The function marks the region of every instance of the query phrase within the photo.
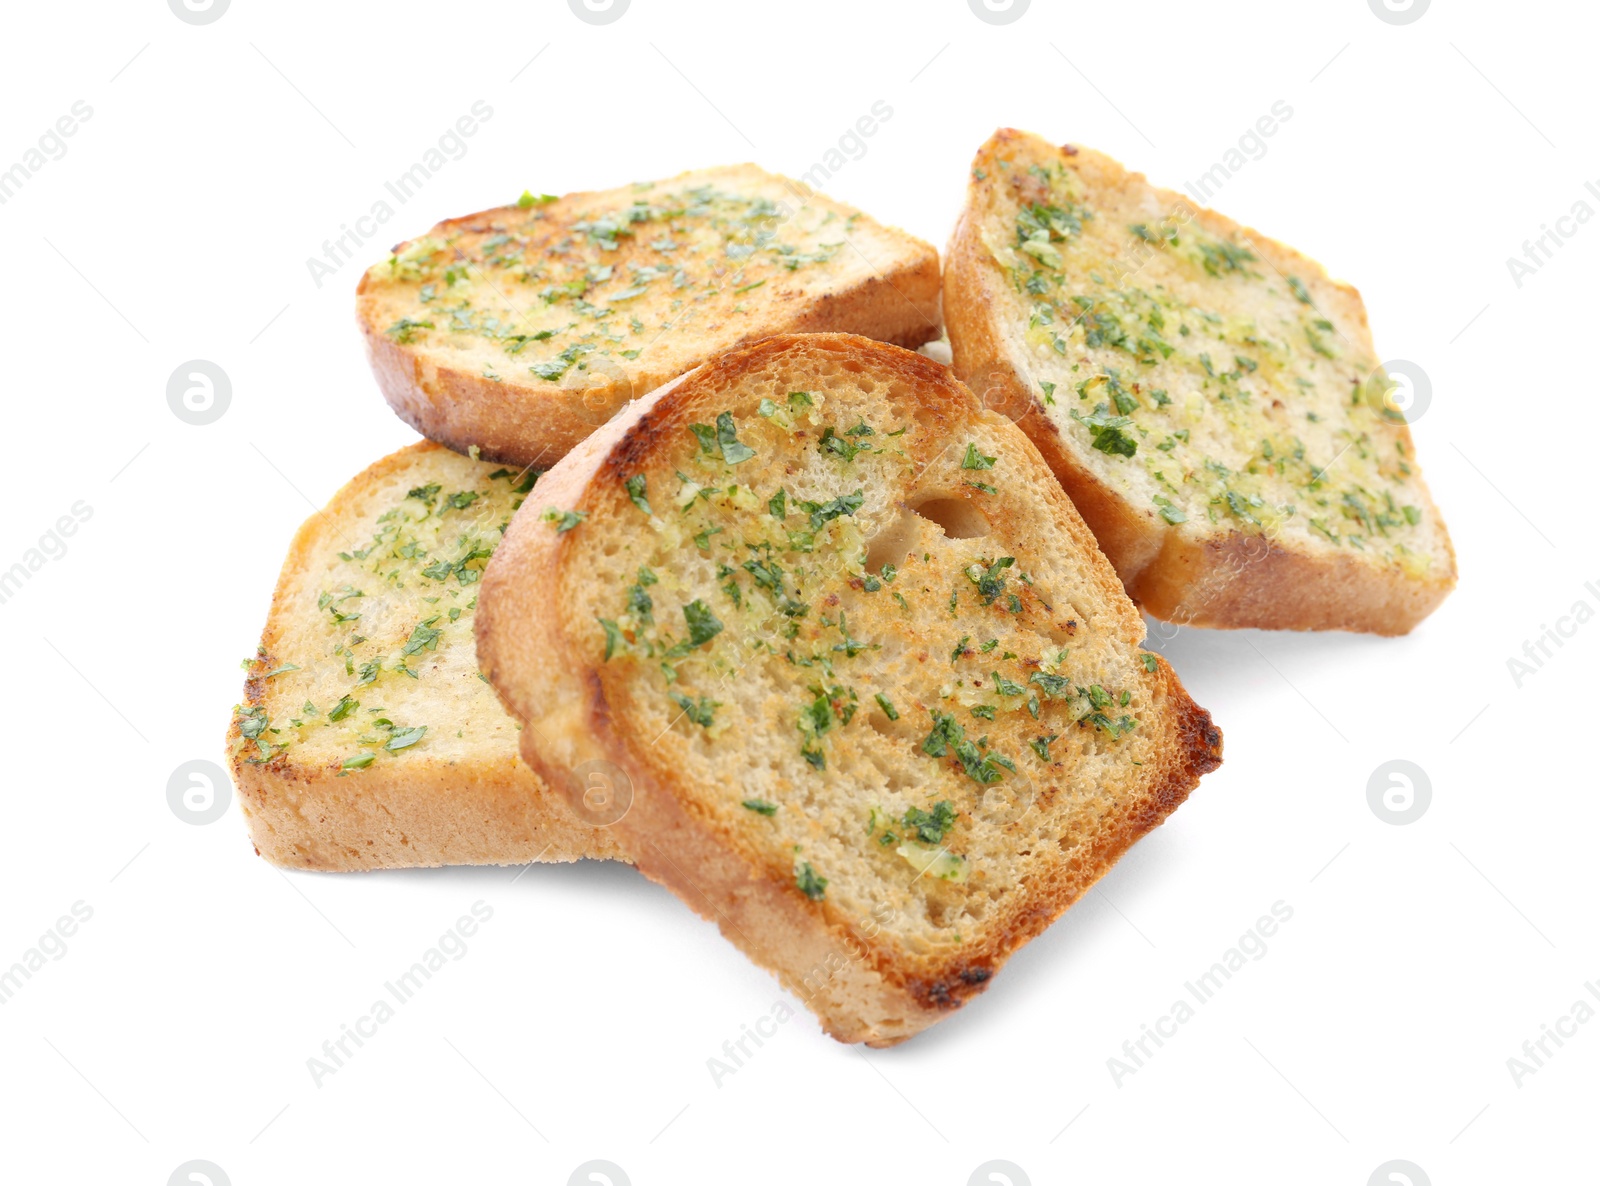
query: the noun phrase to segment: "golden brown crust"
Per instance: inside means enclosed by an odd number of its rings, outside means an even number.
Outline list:
[[[1133,505],[1085,461],[1081,450],[1069,446],[997,323],[1000,274],[982,238],[975,179],[969,188],[969,199],[948,246],[944,279],[944,304],[954,370],[990,406],[1005,411],[1034,442],[1112,563],[1130,596],[1153,617],[1180,624],[1210,627],[1360,631],[1392,636],[1406,633],[1437,608],[1455,585],[1455,558],[1447,534],[1442,537],[1447,562],[1429,578],[1410,577],[1366,563],[1348,553],[1286,546],[1268,537],[1231,531],[1224,537],[1196,541],[1170,529],[1153,507]],[[1181,208],[1208,230],[1225,237],[1242,236],[1279,271],[1315,275],[1340,303],[1339,316],[1371,350],[1365,309],[1354,287],[1327,282],[1320,266],[1295,251],[1171,191],[1152,188],[1141,174],[1127,173],[1108,158],[1066,145],[1060,152],[1078,159],[1097,183],[1120,188],[1151,188],[1162,208]],[[1037,139],[1014,129],[1002,129],[979,150],[978,161],[988,164],[1013,146]],[[1425,488],[1418,495],[1432,520],[1439,516]],[[1411,451],[1410,429],[1400,423],[1394,434]]]
[[[1137,839],[1162,821],[1221,758],[1221,736],[1163,661],[1153,657],[1158,765],[1141,773],[1143,789],[1118,807],[1118,819],[1067,861],[1040,861],[1025,905],[964,939],[958,952],[911,959],[873,925],[828,898],[813,902],[796,891],[793,872],[763,857],[740,832],[701,805],[669,752],[641,732],[626,688],[607,682],[585,640],[593,629],[592,604],[576,608],[548,591],[583,579],[574,571],[581,532],[558,533],[527,511],[517,515],[485,578],[476,625],[481,666],[508,706],[531,721],[522,739],[524,757],[554,789],[578,803],[586,787],[575,771],[600,762],[621,769],[632,789],[632,806],[613,829],[641,870],[669,888],[805,1001],[838,1040],[889,1046],[918,1032],[986,988],[1007,957],[1080,897]],[[836,350],[853,365],[906,383],[933,425],[991,422],[1039,463],[1028,442],[981,409],[947,369],[916,354],[845,335],[777,336],[720,357],[636,404],[580,445],[541,480],[539,504],[587,512],[581,531],[596,530],[621,512],[620,481],[724,401],[723,391],[796,349]],[[1104,598],[1106,619],[1127,647],[1139,644],[1143,625],[1064,493],[1047,479],[1035,491],[1084,556],[1096,600]]]
[[[554,796],[510,746],[480,745],[467,759],[438,760],[417,752],[402,763],[376,765],[354,777],[342,777],[338,759],[304,763],[293,746],[263,763],[249,761],[256,752],[244,742],[236,713],[228,731],[228,756],[243,813],[257,852],[278,866],[321,871],[349,871],[462,864],[523,864],[531,861],[570,862],[584,857],[622,858],[613,838],[573,817],[564,800]],[[371,492],[443,449],[424,440],[375,462],[333,496],[326,511],[315,513],[297,530],[277,582],[253,672],[273,671],[291,659],[283,645],[293,623],[307,616],[307,575],[321,558],[346,546],[339,518],[368,503]],[[266,708],[269,694],[268,681],[255,673],[245,683],[243,704]],[[346,524],[353,533],[366,530],[352,515]]]
[[[608,361],[589,370],[580,383],[523,380],[519,366],[492,380],[479,367],[451,365],[452,352],[420,343],[399,343],[388,332],[392,319],[371,268],[357,286],[357,319],[379,387],[397,415],[424,436],[463,452],[476,445],[484,459],[520,465],[550,466],[626,404],[721,351],[780,332],[850,332],[912,348],[939,337],[941,287],[938,254],[933,247],[899,231],[867,222],[860,225],[879,242],[872,261],[855,248],[841,256],[854,273],[864,265],[869,274],[819,291],[804,270],[747,298],[754,315],[697,323],[689,342],[648,349],[635,362]],[[850,208],[810,192],[797,183],[746,165],[685,174],[671,183],[722,178],[787,194],[792,202],[850,215]],[[573,221],[592,204],[612,202],[633,190],[569,194],[542,209],[550,224],[535,241],[535,250],[565,251]],[[396,253],[421,240],[494,229],[526,217],[518,207],[500,207],[440,222],[426,235],[396,245]],[[663,321],[678,316],[658,309]]]

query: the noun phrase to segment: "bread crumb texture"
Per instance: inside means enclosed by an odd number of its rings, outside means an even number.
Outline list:
[[[1008,420],[985,410],[944,368],[911,353],[841,335],[771,339],[705,368],[643,415],[599,465],[578,506],[545,510],[545,531],[560,532],[567,509],[587,516],[561,536],[558,585],[575,656],[596,672],[608,730],[651,785],[670,788],[699,826],[714,832],[755,876],[774,884],[914,1002],[905,1018],[832,1018],[830,1029],[853,1040],[896,1040],[981,989],[1007,954],[1067,906],[1136,838],[1163,818],[1220,758],[1220,736],[1158,656],[1140,650],[1144,625],[1036,451]]]
[[[934,248],[783,177],[743,164],[605,191],[535,198],[439,224],[367,271],[359,288],[358,309],[380,381],[396,409],[426,435],[463,448],[468,437],[493,456],[548,465],[628,401],[739,342],[785,330],[845,330],[914,346],[939,334],[939,268]]]
[[[610,843],[578,824],[517,757],[517,727],[478,670],[472,631],[479,579],[506,526],[538,475],[484,463],[424,442],[382,460],[348,485],[302,528],[290,550],[257,655],[247,661],[246,695],[229,728],[229,752],[257,848],[277,863],[316,868],[356,868],[439,863],[526,862],[547,842],[555,844],[543,859],[616,854]]]
[[[1362,569],[1369,585],[1405,583],[1430,610],[1454,582],[1455,564],[1447,533],[1422,481],[1403,411],[1373,349],[1363,306],[1356,290],[1329,280],[1320,265],[1175,193],[1157,189],[1099,153],[1004,129],[980,149],[973,166],[968,208],[953,245],[947,292],[957,371],[976,385],[1001,360],[1038,411],[1023,424],[1051,460],[1135,593],[1142,567],[1186,553],[1193,577],[1206,567],[1182,547],[1254,537],[1280,551],[1321,558],[1323,576]],[[949,290],[959,284],[978,291],[959,312]],[[1096,512],[1111,498],[1122,504],[1115,515]],[[1202,606],[1195,620],[1227,615]],[[1219,621],[1214,624],[1342,624]],[[1270,563],[1251,576],[1273,579]]]

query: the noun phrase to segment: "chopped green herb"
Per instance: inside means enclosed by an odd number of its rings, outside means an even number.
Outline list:
[[[922,745],[923,752],[934,757],[943,757],[953,749],[965,773],[975,781],[984,784],[997,781],[1002,777],[998,769],[1007,763],[997,755],[980,755],[977,745],[966,740],[964,728],[949,714],[931,711],[933,726]]]
[[[542,520],[553,524],[558,535],[571,530],[587,518],[587,512],[572,510],[561,510],[553,507],[546,507],[541,517]]]
[[[398,729],[392,732],[384,748],[392,752],[398,751],[409,747],[420,741],[428,730],[428,726],[424,725],[402,729]]]
[[[716,430],[713,426],[704,424],[690,424],[689,429],[696,437],[703,454],[712,455],[717,451],[718,445]]]
[[[977,448],[975,444],[969,442],[960,468],[972,470],[984,470],[991,469],[996,461],[996,457],[983,455]]]
[[[671,693],[671,699],[678,704],[690,721],[708,729],[713,723],[714,711],[721,706],[721,702],[713,701],[702,695],[695,701],[677,693]]]
[[[636,474],[626,479],[624,486],[632,502],[637,508],[648,516],[653,515],[652,509],[647,499],[647,479],[645,474]]]
[[[1028,683],[1038,686],[1048,698],[1065,698],[1070,684],[1067,678],[1042,672],[1035,672],[1030,675]]]
[[[977,586],[981,601],[986,606],[991,605],[1005,589],[1005,570],[1011,568],[1015,562],[1015,557],[1001,557],[985,568],[982,562],[968,566],[966,574]]]
[[[928,844],[941,844],[956,821],[956,812],[950,801],[940,800],[928,811],[913,807],[907,810],[901,821],[905,827],[914,831],[919,839]]]
[[[819,530],[825,523],[844,515],[853,515],[862,506],[864,499],[863,490],[858,490],[849,495],[841,496],[826,503],[819,503],[807,501],[801,503],[802,508],[810,513],[810,526],[813,531]]]
[[[731,413],[725,411],[718,414],[716,422],[716,431],[717,439],[724,461],[730,465],[737,465],[755,456],[755,451],[739,441],[736,434],[736,424]]]
[[[698,647],[709,641],[724,629],[723,625],[710,608],[699,598],[684,606],[683,610],[689,632],[689,642],[692,647]]]
[[[1003,695],[1022,695],[1026,693],[1026,687],[1002,676],[997,672],[991,672],[991,677],[995,683],[997,693]]]
[[[434,323],[430,321],[416,320],[409,318],[402,318],[389,326],[386,332],[400,344],[408,344],[413,341],[416,331],[420,329],[434,329]]]
[[[859,453],[870,450],[870,446],[864,444],[858,445],[840,435],[839,436],[831,426],[826,429],[819,441],[819,448],[826,453],[831,453],[842,458],[846,462],[851,462]]]
[[[1136,452],[1138,444],[1121,430],[1133,423],[1126,415],[1111,415],[1108,403],[1100,403],[1088,417],[1084,416],[1073,409],[1070,414],[1090,431],[1092,447],[1105,453],[1132,457]]]
[[[438,615],[416,625],[402,649],[402,654],[408,656],[415,654],[424,649],[437,650],[437,641],[442,632],[431,625],[438,620]]]
[[[647,625],[653,624],[653,600],[646,591],[643,584],[637,583],[630,587],[628,595],[628,612],[641,623]]]
[[[816,901],[824,899],[828,879],[819,876],[809,862],[801,862],[796,866],[795,875],[797,888],[810,900]]]

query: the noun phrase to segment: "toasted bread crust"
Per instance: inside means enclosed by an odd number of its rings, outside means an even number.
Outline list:
[[[566,568],[577,552],[579,532],[559,533],[527,511],[518,514],[486,575],[476,623],[481,666],[508,706],[531,722],[521,737],[524,756],[550,785],[577,803],[585,789],[573,772],[587,763],[604,762],[620,768],[632,786],[632,806],[613,829],[641,870],[668,887],[806,1002],[838,1040],[890,1046],[922,1030],[985,989],[1007,957],[1080,897],[1138,838],[1160,823],[1221,760],[1221,734],[1185,692],[1165,662],[1151,656],[1157,687],[1151,722],[1159,722],[1161,766],[1073,861],[1041,865],[1026,904],[963,942],[958,954],[932,954],[913,959],[829,898],[815,902],[796,892],[793,874],[758,858],[735,829],[700,807],[669,754],[635,729],[625,691],[609,691],[585,638],[594,625],[547,591],[579,578]],[[724,355],[638,402],[580,445],[540,481],[539,504],[585,510],[587,531],[603,521],[621,480],[698,418],[722,387],[796,349],[832,349],[873,374],[891,374],[914,388],[932,423],[1004,422],[982,409],[948,370],[916,354],[846,335],[778,336]],[[1067,498],[1047,479],[1036,491],[1085,555],[1091,584],[1118,636],[1133,646],[1143,637],[1143,625]],[[1011,433],[1019,449],[1032,453],[1027,441]]]
[[[940,274],[937,250],[908,235],[864,220],[859,231],[872,236],[870,260],[855,247],[840,256],[851,277],[828,288],[803,268],[788,278],[774,277],[760,292],[743,298],[746,312],[713,311],[711,321],[697,324],[689,342],[657,341],[654,329],[633,343],[646,343],[644,353],[632,361],[609,357],[579,383],[541,381],[510,365],[496,380],[486,377],[479,366],[454,363],[455,352],[430,343],[401,342],[388,332],[394,316],[381,290],[381,264],[365,273],[357,288],[357,319],[379,387],[395,412],[422,435],[463,452],[476,445],[484,459],[547,468],[624,405],[721,351],[780,332],[850,332],[912,348],[940,336]],[[864,218],[846,206],[808,191],[800,184],[747,165],[685,174],[656,184],[656,188],[708,180],[791,196],[793,202],[852,218]],[[571,225],[593,207],[614,207],[634,189],[570,194],[537,210],[543,221],[530,234],[537,249],[559,256],[570,252]],[[440,222],[426,235],[396,245],[397,254],[418,243],[525,227],[528,212],[510,205]],[[669,322],[679,316],[663,307],[666,297],[645,296],[636,314]],[[507,301],[513,288],[498,283],[494,296]],[[515,299],[534,307],[544,302],[523,292]]]
[[[319,871],[348,871],[464,864],[523,864],[531,861],[570,862],[584,857],[619,858],[623,855],[607,832],[578,820],[517,755],[513,747],[482,745],[466,760],[442,760],[418,750],[402,763],[384,763],[343,778],[338,760],[306,763],[293,746],[264,763],[253,762],[236,714],[228,732],[228,756],[244,817],[257,852],[276,866]],[[323,557],[346,546],[338,524],[353,526],[369,505],[373,490],[444,449],[420,441],[374,463],[338,491],[324,512],[315,513],[297,530],[277,583],[253,671],[266,673],[305,656],[285,654],[284,638],[290,623],[307,615],[308,575]],[[244,684],[244,705],[267,708],[270,681],[255,673]]]
[[[984,242],[975,178],[969,186],[969,199],[947,248],[944,301],[954,370],[989,406],[1005,408],[1038,448],[1084,518],[1133,599],[1151,616],[1179,624],[1210,627],[1361,631],[1385,635],[1404,635],[1435,610],[1456,584],[1454,552],[1440,522],[1445,563],[1424,579],[1364,562],[1359,554],[1285,544],[1267,534],[1230,530],[1201,539],[1173,530],[1152,507],[1134,505],[1087,462],[1084,450],[1066,440],[997,319],[1003,278]],[[1368,353],[1372,353],[1365,308],[1355,287],[1331,282],[1316,262],[1179,194],[1151,187],[1141,174],[1126,173],[1107,157],[1068,145],[1059,150],[1105,184],[1122,189],[1147,189],[1164,209],[1183,208],[1203,228],[1222,237],[1243,237],[1277,272],[1315,276],[1319,293],[1338,304],[1338,315]],[[1003,128],[980,150],[974,167],[993,169],[996,158],[1035,137]],[[1415,494],[1431,519],[1440,517],[1424,487]],[[1394,436],[1411,452],[1410,430],[1403,422],[1393,427]]]

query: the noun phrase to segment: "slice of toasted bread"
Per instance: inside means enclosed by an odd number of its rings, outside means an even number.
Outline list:
[[[1159,190],[1100,154],[1004,128],[980,149],[972,167],[966,207],[951,242],[945,277],[945,306],[955,371],[989,404],[1013,417],[1041,450],[1136,601],[1159,619],[1206,626],[1406,632],[1435,608],[1455,585],[1455,559],[1446,528],[1423,483],[1403,410],[1373,350],[1363,304],[1354,288],[1332,282],[1318,264],[1171,191]]]
[[[330,871],[458,864],[503,864],[622,856],[608,831],[581,820],[517,756],[516,728],[477,669],[472,629],[482,567],[531,482],[529,477],[423,442],[384,458],[355,478],[297,532],[280,576],[262,639],[228,734],[228,751],[242,808],[258,853],[280,866]]]
[[[939,335],[939,265],[935,248],[781,176],[745,165],[710,169],[615,190],[533,200],[439,223],[428,235],[398,245],[390,259],[368,270],[358,288],[358,316],[379,385],[397,413],[426,437],[496,460],[547,467],[629,401],[736,344],[781,332],[844,331],[914,347]]]
[[[853,335],[778,336],[718,358],[628,409],[546,474],[486,574],[478,627],[480,661],[499,692],[528,722],[522,752],[553,787],[576,799],[597,779],[632,795],[614,830],[640,868],[676,893],[802,998],[840,1041],[892,1044],[920,1031],[982,990],[1011,953],[1061,913],[1220,762],[1221,736],[1160,658],[1140,651],[1143,623],[1033,445],[932,360]]]

